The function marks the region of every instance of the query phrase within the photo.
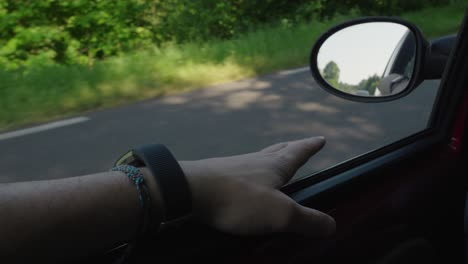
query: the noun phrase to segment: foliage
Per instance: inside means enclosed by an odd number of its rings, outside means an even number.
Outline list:
[[[98,108],[112,106],[137,100],[151,98],[174,92],[248,77],[283,69],[308,65],[311,45],[320,34],[332,26],[349,19],[354,16],[337,16],[331,20],[317,21],[317,19],[295,23],[293,19],[236,34],[233,39],[212,39],[179,44],[163,42],[158,48],[153,45],[142,50],[135,50],[129,47],[118,50],[107,59],[94,61],[93,66],[89,68],[87,53],[77,49],[76,57],[83,58],[84,62],[74,63],[74,58],[66,53],[64,62],[57,63],[53,47],[36,43],[35,56],[41,53],[41,49],[47,50],[49,57],[43,60],[39,58],[33,63],[29,63],[26,70],[7,70],[0,66],[0,130],[47,120]],[[444,7],[430,8],[403,14],[402,17],[416,24],[426,36],[436,37],[456,32],[463,18],[465,1]],[[5,42],[17,37],[5,31],[5,1],[0,0],[0,26],[4,30],[0,30],[0,54],[6,46]],[[79,41],[71,46],[65,42],[67,50],[74,50],[73,45],[81,47]],[[146,41],[155,42],[153,30]],[[33,21],[25,21],[16,25],[25,27]],[[153,12],[151,6],[145,9],[145,15]],[[22,63],[27,57],[18,57],[18,65]],[[138,49],[147,45],[143,42],[133,48]],[[48,29],[48,39],[54,33],[53,29]],[[45,0],[29,3],[36,6]],[[54,20],[45,19],[41,20],[51,24]],[[147,23],[157,23],[146,18]],[[17,56],[10,53],[8,59]],[[73,37],[71,32],[63,35]],[[2,52],[1,58],[6,58]]]
[[[359,82],[357,86],[357,90],[364,90],[368,91],[370,95],[374,95],[375,91],[377,87],[380,83],[381,79],[382,78],[377,75],[373,75]]]
[[[346,93],[355,94],[359,91],[367,91],[369,95],[374,95],[377,87],[379,86],[381,79],[378,75],[373,75],[362,80],[356,85],[354,85],[342,82],[338,82],[337,85],[333,84],[333,86]]]
[[[340,70],[338,66],[334,61],[331,61],[327,63],[323,70],[323,78],[330,84],[335,87],[339,87],[338,86],[340,75]]]
[[[96,61],[91,69],[85,65],[47,65],[30,69],[25,72],[0,70],[0,129],[26,123],[37,122],[92,109],[112,106],[117,104],[155,97],[175,92],[248,77],[281,69],[303,66],[307,63],[310,46],[321,33],[333,24],[342,22],[345,17],[325,23],[302,23],[293,28],[269,27],[244,34],[235,40],[213,40],[204,42],[168,45],[162,48],[147,50]]]
[[[332,0],[325,0],[323,3],[321,13],[322,16],[333,16],[336,12],[341,13],[348,13],[351,9],[357,10],[364,15],[398,15],[407,12],[425,8],[446,5],[454,2],[450,0],[338,0],[340,1]]]
[[[225,39],[234,37],[243,32],[254,29],[266,24],[281,24],[285,26],[289,26],[295,22],[300,22],[314,18],[321,11],[323,0],[315,0],[311,1],[303,0],[272,0],[258,1],[236,0],[200,0],[196,1],[188,0],[167,0],[159,2],[155,5],[153,16],[158,17],[153,26],[157,34],[163,31],[165,35],[160,37],[160,41],[166,41],[170,39],[180,42],[205,40],[215,38]]]
[[[152,43],[151,38],[151,33],[148,29],[148,24],[141,17],[147,5],[144,1],[136,0],[117,1],[81,0],[71,1],[43,0],[39,1],[31,0],[2,0],[0,7],[0,67],[11,68],[41,64],[49,65],[55,62],[65,64],[92,64],[93,60],[119,54],[125,51],[139,49]]]
[[[111,0],[0,0],[0,67],[8,69],[55,64],[83,64],[91,66],[95,60],[149,48],[155,45],[161,47],[169,43],[180,43],[206,41],[212,39],[226,39],[235,38],[246,32],[268,25],[279,25],[288,29],[300,23],[334,16],[337,12],[347,13],[351,10],[358,10],[364,14],[397,14],[402,11],[416,10],[428,6],[447,4],[451,0],[416,0],[412,1],[400,0],[274,0],[257,1],[237,0],[127,0],[118,1]]]

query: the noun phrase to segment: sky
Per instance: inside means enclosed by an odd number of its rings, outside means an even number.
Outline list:
[[[326,64],[332,60],[335,61],[340,69],[340,82],[348,83],[353,85],[357,84],[363,79],[375,74],[381,76],[396,46],[403,36],[409,30],[404,26],[399,24],[388,22],[371,22],[369,23],[359,24],[341,30],[331,36],[325,41],[320,49],[317,58],[318,68],[322,71]]]

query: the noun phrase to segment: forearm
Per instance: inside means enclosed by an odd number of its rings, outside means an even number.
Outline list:
[[[21,262],[21,258],[37,257],[43,259],[47,258],[51,261],[65,258],[78,257],[106,250],[120,241],[128,241],[135,235],[141,220],[141,210],[136,189],[124,174],[120,172],[109,172],[97,174],[56,180],[5,184],[0,185],[0,256],[10,256],[12,261]],[[154,183],[150,181],[151,189],[154,189]]]
[[[137,190],[131,181],[121,172],[110,172],[99,174],[56,180],[6,184],[0,185],[0,257],[4,263],[26,263],[25,258],[48,263],[62,261],[105,251],[119,242],[128,241],[136,235],[142,216]],[[336,225],[334,219],[323,213],[299,204],[279,190],[312,155],[322,148],[325,142],[323,137],[305,139],[272,145],[260,151],[236,156],[187,162],[179,162],[188,182],[192,200],[192,216],[196,219],[224,232],[248,235],[278,232],[293,232],[318,236],[326,236],[333,233]],[[152,221],[156,223],[161,221],[163,211],[161,195],[154,177],[144,168],[142,169],[151,197]]]

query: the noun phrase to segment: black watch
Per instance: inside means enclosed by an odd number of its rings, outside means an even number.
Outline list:
[[[154,176],[159,188],[163,201],[164,212],[163,223],[173,221],[187,217],[192,212],[192,201],[189,186],[185,176],[178,162],[167,148],[161,144],[149,144],[131,150],[116,161],[115,166],[122,165],[131,165],[137,167],[146,166]]]

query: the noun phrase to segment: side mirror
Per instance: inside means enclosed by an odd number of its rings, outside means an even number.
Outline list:
[[[455,36],[437,40],[436,43],[429,43],[422,35],[418,28],[412,24],[398,19],[382,17],[371,17],[355,20],[341,24],[331,29],[321,36],[313,47],[310,59],[310,66],[312,74],[319,85],[327,91],[340,97],[354,101],[367,102],[380,102],[394,100],[408,94],[425,79],[430,79],[440,78],[454,42]],[[435,46],[439,49],[430,48]]]

